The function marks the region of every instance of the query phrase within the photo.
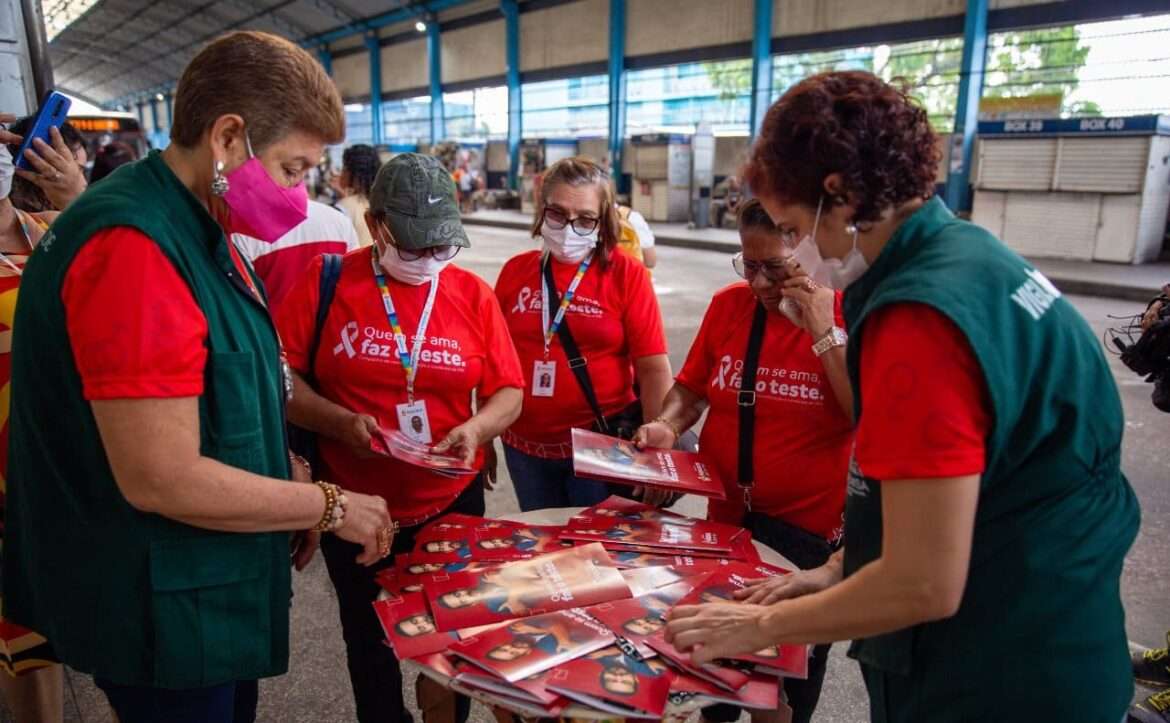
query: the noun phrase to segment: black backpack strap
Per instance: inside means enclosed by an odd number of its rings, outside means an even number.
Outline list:
[[[598,425],[598,430],[604,433],[609,433],[609,426],[600,407],[587,367],[587,361],[582,355],[570,331],[567,312],[558,329],[558,336],[565,351],[570,369],[582,391]],[[547,255],[542,261],[542,270],[548,295],[552,298],[544,300],[549,305],[550,319],[555,313],[554,309],[559,308],[560,302],[551,267],[551,262]]]
[[[766,323],[767,311],[762,304],[757,303],[753,316],[737,400],[739,409],[738,462],[738,483],[744,495],[745,506],[750,510],[750,497],[754,482],[754,465],[753,458],[756,394],[755,390],[759,359]]]
[[[319,280],[319,296],[314,331],[308,353],[308,381],[315,379],[315,359],[320,343],[322,332],[329,313],[341,272],[342,258],[341,254],[323,254],[322,259],[322,265]]]

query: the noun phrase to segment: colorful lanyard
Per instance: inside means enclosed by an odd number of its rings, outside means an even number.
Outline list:
[[[574,297],[577,289],[592,262],[593,252],[590,252],[580,264],[562,299],[558,309],[550,325],[549,314],[549,300],[553,298],[552,291],[549,287],[543,273],[541,275],[544,292],[541,306],[544,333],[544,355],[546,360],[548,359],[551,342],[563,321],[568,308]],[[546,253],[542,260],[542,273],[544,264],[551,263],[550,255]]]
[[[428,296],[420,316],[418,328],[412,348],[408,353],[406,337],[403,331],[383,272],[378,262],[378,253],[375,247],[372,252],[371,257],[374,274],[381,293],[384,309],[394,336],[397,353],[405,373],[408,404],[414,404],[414,388],[418,370],[418,365],[437,294],[438,284],[438,276],[431,280]]]

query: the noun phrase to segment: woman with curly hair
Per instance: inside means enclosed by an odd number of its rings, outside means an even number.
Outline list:
[[[1121,565],[1138,529],[1138,504],[1119,466],[1123,419],[1119,396],[1102,351],[1084,319],[1048,280],[984,229],[956,218],[932,193],[938,158],[936,140],[924,110],[901,89],[861,71],[811,76],[788,91],[769,111],[748,167],[748,180],[808,274],[844,291],[848,371],[853,392],[856,438],[847,490],[843,551],[819,568],[760,582],[738,596],[747,601],[675,608],[667,636],[701,663],[777,643],[821,643],[854,638],[850,654],[861,663],[874,721],[1028,721],[1044,719],[1115,723],[1124,717],[1133,689],[1119,588]]]
[[[345,149],[342,158],[342,169],[337,182],[342,194],[337,206],[349,217],[358,234],[358,239],[361,247],[372,246],[373,240],[365,221],[365,215],[369,208],[369,194],[381,163],[376,148],[365,144],[358,144]]]

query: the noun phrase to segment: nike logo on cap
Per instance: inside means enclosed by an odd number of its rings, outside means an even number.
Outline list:
[[[433,205],[441,201],[443,197],[433,197],[428,195],[428,204]]]

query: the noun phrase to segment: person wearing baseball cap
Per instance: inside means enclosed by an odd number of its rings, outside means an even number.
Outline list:
[[[524,382],[519,360],[494,293],[480,277],[452,263],[459,250],[471,246],[461,222],[452,178],[435,158],[411,153],[398,155],[379,169],[370,192],[370,208],[365,217],[374,245],[341,256],[338,272],[330,273],[337,258],[321,257],[313,262],[276,312],[276,322],[295,376],[293,397],[288,408],[290,422],[317,434],[323,476],[346,489],[384,496],[398,530],[391,547],[394,554],[411,551],[417,530],[437,516],[451,512],[483,515],[486,478],[483,449],[519,416]],[[370,605],[378,593],[375,572],[392,564],[393,556],[365,568],[355,562],[358,546],[328,537],[320,545],[337,595],[359,722],[409,720],[401,693],[401,673]],[[473,473],[453,477],[370,451],[383,432],[398,432],[438,453],[457,456]],[[458,720],[466,719],[468,703],[464,698],[458,706]],[[318,329],[318,311],[321,303],[329,304]],[[472,391],[478,400],[478,412],[471,409]]]

